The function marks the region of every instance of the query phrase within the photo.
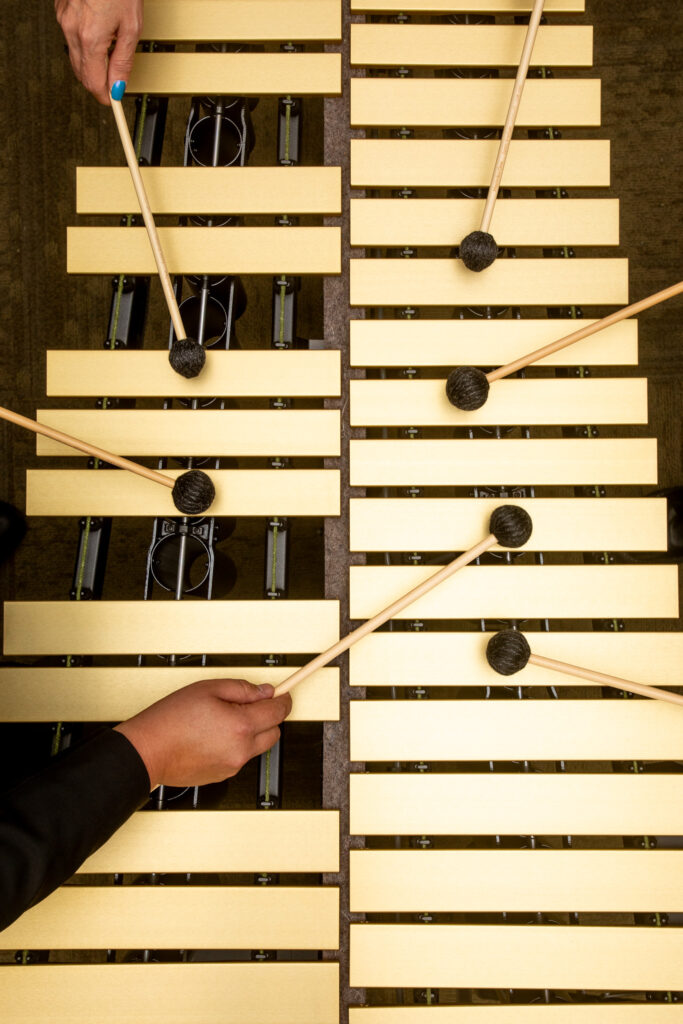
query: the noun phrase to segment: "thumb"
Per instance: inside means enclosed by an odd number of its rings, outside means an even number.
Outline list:
[[[137,36],[121,29],[114,48],[109,58],[108,73],[108,87],[110,93],[113,83],[120,80],[127,82],[132,68],[137,42]]]
[[[272,686],[268,684],[254,685],[243,679],[220,679],[215,681],[214,695],[220,699],[229,702],[241,704],[249,704],[272,697],[274,690]]]

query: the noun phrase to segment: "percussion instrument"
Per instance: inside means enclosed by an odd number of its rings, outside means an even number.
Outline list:
[[[5,723],[55,723],[55,752],[99,723],[118,722],[186,683],[218,673],[286,687],[302,675],[281,743],[226,786],[156,793],[67,883],[0,933],[0,1004],[6,1024],[190,1024],[672,1024],[683,1019],[682,708],[576,679],[569,669],[586,665],[603,678],[672,689],[683,685],[676,556],[666,496],[658,495],[658,441],[650,422],[660,383],[637,374],[639,321],[629,316],[562,348],[551,343],[629,303],[628,255],[618,255],[620,203],[610,192],[610,143],[601,134],[601,88],[582,0],[546,0],[489,229],[501,249],[492,267],[473,275],[457,256],[458,241],[481,220],[532,7],[527,0],[145,0],[144,33],[123,100],[137,161],[184,326],[207,352],[201,374],[185,380],[168,365],[173,338],[136,192],[113,138],[107,166],[78,168],[74,208],[84,222],[67,229],[67,273],[113,278],[105,348],[50,348],[40,423],[174,478],[199,468],[215,483],[216,500],[200,519],[178,515],[167,486],[78,458],[52,437],[37,437],[38,468],[27,469],[27,515],[79,518],[72,600],[16,598],[5,603],[0,708]],[[539,349],[544,358],[496,383],[483,407],[467,412],[450,405],[443,385],[460,363],[493,371]],[[103,584],[111,522],[124,538],[145,536],[146,564],[136,599],[116,597]],[[502,628],[524,631],[534,655],[515,679],[499,676],[486,661],[487,643]],[[500,504],[517,505],[531,516],[534,532],[520,551],[496,544],[486,525]],[[373,632],[380,612],[417,587],[421,595]],[[477,557],[434,588],[428,580],[473,553]],[[230,553],[256,567],[253,580],[236,579]],[[165,130],[177,147],[160,154]]]

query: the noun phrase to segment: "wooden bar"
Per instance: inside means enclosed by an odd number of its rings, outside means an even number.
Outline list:
[[[447,14],[456,12],[517,13],[529,13],[533,6],[533,0],[402,0],[351,0],[351,10],[356,13],[391,11],[400,11],[421,13],[432,12],[437,13],[442,12]],[[544,7],[545,12],[583,13],[585,9],[585,0],[546,0]]]
[[[335,40],[341,38],[341,0],[259,0],[258,4],[250,0],[195,0],[189,5],[186,0],[145,0],[143,32],[141,38],[159,42],[202,41],[276,41]]]
[[[355,246],[457,246],[467,234],[479,226],[484,207],[484,199],[397,199],[381,198],[377,199],[351,199],[351,244]],[[546,246],[619,245],[619,199],[502,199],[495,204],[490,231],[500,246]]]
[[[279,886],[224,887],[192,886],[139,886],[101,887],[62,886],[0,933],[0,949],[42,948],[55,949],[173,949],[336,949],[338,944],[339,891],[332,887],[287,887]]]
[[[500,366],[560,338],[574,327],[574,321],[547,319],[499,319],[441,320],[417,319],[357,319],[350,322],[350,364],[357,366],[443,366],[449,368],[460,365]],[[624,320],[539,361],[536,366],[591,366],[636,365],[638,361],[638,320]],[[593,324],[596,318],[585,318],[581,324]]]
[[[290,600],[282,603],[267,600],[192,602],[99,601],[95,602],[9,602],[4,605],[4,654],[99,654],[220,653],[259,654],[272,650],[284,653],[313,653],[325,649],[339,638],[339,610],[337,601]]]
[[[667,506],[664,498],[625,499],[613,498],[530,498],[511,502],[526,509],[533,519],[533,533],[524,548],[541,551],[665,551],[667,547]],[[351,498],[350,503],[350,550],[355,551],[466,551],[481,539],[483,524],[502,500],[494,498]]]
[[[79,869],[79,874],[100,873],[194,872],[247,873],[267,871],[286,872],[335,872],[339,870],[339,813],[333,810],[295,811],[276,810],[271,814],[263,814],[258,811],[220,811],[183,810],[166,813],[139,812],[130,817],[109,840],[86,860]]]
[[[445,379],[399,380],[352,380],[350,386],[350,420],[352,426],[410,426],[466,427],[480,425],[527,425],[648,424],[647,378],[599,378],[586,379],[570,378],[550,378],[502,379],[492,385],[487,401],[480,409],[465,412],[455,407],[447,400]]]
[[[129,94],[194,95],[229,95],[233,96],[286,95],[341,95],[341,55],[336,53],[297,53],[137,52],[127,87]]]
[[[181,456],[213,455],[218,456],[258,456],[269,455],[334,456],[339,454],[339,413],[335,410],[268,409],[258,410],[177,409],[155,410],[87,410],[38,410],[37,417],[39,421],[119,455],[156,456],[168,455]],[[37,454],[47,456],[82,455],[70,448],[43,436],[37,436]]]
[[[358,127],[414,127],[503,126],[513,86],[513,79],[431,79],[411,78],[399,79],[393,78],[352,78],[350,82],[351,125]],[[516,122],[518,127],[531,128],[554,126],[598,127],[600,123],[600,79],[531,79],[526,82]]]
[[[395,1006],[351,1007],[349,1011],[349,1024],[679,1024],[683,1019],[683,1005],[672,1003],[619,1002],[612,1000],[602,1004],[579,1003],[550,1005],[542,1004],[520,1004],[437,1006]]]
[[[0,667],[0,722],[24,722],[85,721],[116,722],[130,717],[179,688],[201,679],[231,678],[246,679],[254,684],[269,683],[275,687],[294,671],[291,667],[237,666],[197,666],[181,667],[106,667],[82,666],[65,668],[55,667]],[[307,679],[292,691],[293,708],[288,721],[310,721],[339,720],[339,669],[324,668]]]
[[[678,617],[677,567],[673,565],[469,565],[398,614],[397,618],[475,619],[574,618],[605,618]],[[355,619],[368,618],[435,572],[435,567],[353,565],[350,570],[350,618]]]
[[[361,835],[591,835],[604,836],[681,835],[683,830],[683,803],[680,798],[681,780],[677,774],[574,774],[486,773],[476,774],[407,773],[401,774],[351,774],[350,779],[350,833]],[[548,978],[541,984],[550,986]]]
[[[657,441],[653,438],[533,439],[394,440],[351,440],[350,448],[351,486],[469,485],[490,486],[523,482],[530,485],[651,484],[657,483]]]
[[[683,709],[657,700],[507,700],[351,701],[351,762],[385,761],[586,761],[681,760],[683,756]],[[437,909],[436,905],[426,902],[422,906]]]
[[[32,965],[32,971],[17,970],[14,965],[0,966],[0,988],[2,992],[4,1024],[42,1024],[47,1020],[57,1024],[129,1024],[133,1006],[136,1024],[186,1024],[193,1019],[200,1024],[338,1024],[339,967],[336,963],[247,962],[243,963],[139,964],[67,964]]]
[[[337,227],[162,227],[157,230],[170,274],[246,275],[251,274],[338,274],[341,269],[340,233]],[[67,227],[67,272],[77,274],[112,274],[155,275],[157,270],[145,227]]]
[[[196,214],[212,216],[219,214],[279,214],[283,213],[336,214],[341,210],[341,169],[337,167],[203,167],[141,167],[141,174],[152,211],[157,214]],[[139,213],[139,205],[128,169],[124,167],[76,167],[76,201],[78,214],[114,214]]]
[[[517,67],[528,28],[523,25],[381,24],[351,23],[351,64],[370,67],[419,66],[458,67]],[[547,65],[558,67],[591,67],[593,60],[593,26],[573,25],[541,25],[538,30],[531,58],[531,67]]]
[[[499,259],[482,274],[475,274],[465,268],[459,259],[392,259],[350,259],[350,297],[352,306],[379,306],[432,305],[465,306],[506,305],[523,306],[625,304],[628,300],[628,261],[624,259]]]
[[[26,511],[28,515],[53,516],[91,515],[96,516],[177,516],[178,511],[173,502],[170,490],[131,473],[115,471],[94,473],[90,470],[26,470]],[[340,514],[340,479],[338,470],[208,470],[216,489],[216,498],[210,507],[213,516],[260,516],[277,515],[314,517]],[[170,476],[177,477],[183,470],[164,470]]]
[[[340,392],[340,352],[335,350],[234,350],[208,351],[205,367],[199,376],[191,379],[183,378],[170,367],[167,350],[150,351],[130,349],[109,351],[47,350],[47,396],[99,396],[104,386],[109,397],[177,397],[196,398],[221,396],[260,397],[338,396]]]
[[[499,144],[497,140],[393,139],[351,139],[351,183],[353,187],[479,187],[488,186]],[[544,140],[512,139],[502,177],[502,187],[608,187],[610,183],[610,144],[608,140]]]
[[[589,850],[352,850],[350,854],[350,910],[357,913],[422,912],[426,908],[433,912],[511,912],[544,911],[652,913],[657,908],[666,908],[673,912],[683,909],[683,853],[677,851]]]
[[[492,633],[425,632],[421,633],[376,633],[363,639],[349,651],[351,685],[394,686],[412,686],[430,683],[434,686],[500,686],[506,683],[486,662],[485,650]],[[683,686],[683,633],[629,632],[554,632],[530,632],[529,639],[536,653],[571,663],[587,664],[597,671],[657,686]],[[530,664],[514,678],[520,686],[577,686],[576,677],[541,669]]]
[[[460,925],[361,925],[351,925],[350,984],[355,987],[417,986],[528,989],[673,990],[680,981],[680,967],[683,956],[683,929],[640,927],[583,927],[578,938],[576,928],[567,926]]]

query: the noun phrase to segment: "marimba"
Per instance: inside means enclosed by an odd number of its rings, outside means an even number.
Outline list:
[[[47,398],[105,399],[98,408],[41,409],[40,420],[108,449],[170,466],[202,465],[216,482],[217,502],[200,523],[178,520],[168,490],[100,467],[29,470],[26,511],[36,516],[150,517],[155,543],[172,536],[170,600],[119,601],[11,602],[4,609],[6,656],[53,659],[54,664],[0,668],[3,721],[115,721],[194,679],[215,676],[218,656],[232,675],[277,683],[309,655],[431,573],[431,565],[473,545],[501,496],[524,506],[533,518],[534,534],[522,554],[496,552],[469,567],[294,691],[293,722],[325,722],[321,807],[303,810],[270,806],[280,758],[263,759],[266,798],[261,810],[187,808],[140,812],[82,866],[80,884],[67,884],[1,934],[3,950],[52,950],[51,961],[0,968],[0,1001],[6,1022],[234,1024],[500,1024],[659,1024],[682,1019],[683,933],[677,926],[683,903],[683,825],[678,764],[683,754],[683,718],[675,706],[612,698],[531,665],[507,688],[485,661],[486,640],[501,622],[526,624],[538,653],[661,686],[681,686],[682,634],[659,630],[678,615],[677,566],[645,555],[667,552],[667,502],[642,495],[657,484],[657,439],[648,436],[647,382],[617,369],[637,365],[637,322],[624,322],[497,386],[483,409],[464,414],[447,403],[443,380],[453,364],[497,365],[563,334],[559,318],[628,302],[627,260],[603,254],[570,258],[572,247],[608,248],[619,243],[619,201],[583,194],[609,185],[609,143],[583,131],[600,125],[600,81],[550,70],[592,65],[592,29],[571,23],[583,0],[548,0],[492,227],[505,253],[478,277],[461,266],[454,246],[478,220],[523,36],[527,0],[351,0],[351,10],[337,0],[146,0],[144,40],[127,91],[145,97],[194,96],[184,166],[142,166],[155,215],[183,220],[160,231],[171,274],[191,280],[200,339],[209,349],[204,373],[189,382],[174,375],[159,344],[116,347],[117,325],[155,267],[125,166],[78,168],[76,212],[127,223],[69,228],[68,272],[116,275],[108,350],[48,353]],[[212,572],[218,521],[245,516],[267,521],[267,586],[264,598],[188,601],[190,543],[202,543]],[[324,598],[284,598],[282,533],[298,517],[325,518]],[[273,277],[274,334],[242,349],[233,346],[242,276]],[[324,344],[297,348],[292,328],[297,278],[324,274]],[[249,97],[278,97],[278,167],[248,163]],[[310,97],[324,97],[324,167],[299,165],[293,116]],[[67,455],[60,445],[39,437],[37,452],[47,460]],[[229,121],[240,138],[229,161],[220,159]],[[197,124],[208,121],[210,157],[198,157]],[[612,565],[612,551],[639,556]]]

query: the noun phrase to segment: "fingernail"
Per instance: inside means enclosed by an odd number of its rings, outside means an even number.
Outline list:
[[[112,98],[119,101],[122,99],[126,89],[126,82],[122,80],[118,80],[112,84],[111,93]]]
[[[257,687],[260,693],[265,696],[270,696],[271,690],[272,692],[272,687],[268,684],[262,684]]]

